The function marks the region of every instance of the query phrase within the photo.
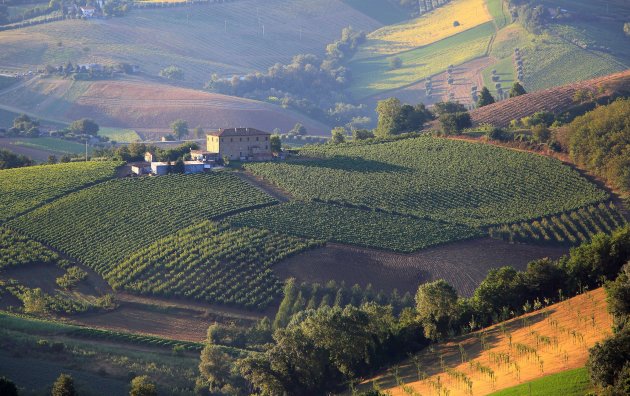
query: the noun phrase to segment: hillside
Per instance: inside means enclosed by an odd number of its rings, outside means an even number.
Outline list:
[[[288,131],[298,122],[303,123],[311,135],[326,135],[330,128],[307,117],[271,104],[240,98],[144,81],[138,79],[98,81],[75,81],[68,79],[36,77],[10,89],[0,96],[0,105],[16,111],[23,111],[65,122],[87,117],[93,119],[102,126],[132,129],[141,133],[170,131],[170,124],[177,119],[185,119],[192,128],[199,125],[206,129],[234,126],[255,126],[261,129],[271,131],[275,128],[279,128],[284,132]]]
[[[128,15],[119,18],[87,20],[68,20],[13,30],[0,32],[3,50],[0,54],[0,67],[12,69],[30,69],[48,64],[57,66],[68,62],[114,64],[122,62],[139,65],[144,74],[156,75],[167,66],[176,65],[184,69],[184,79],[201,87],[214,72],[227,77],[264,70],[278,62],[287,64],[293,55],[304,53],[323,54],[327,44],[339,38],[342,28],[350,25],[356,29],[370,31],[383,25],[339,0],[293,1],[274,0],[261,2],[257,0],[242,0],[232,2],[217,2],[164,9],[140,9],[130,11]]]
[[[630,70],[614,74],[590,80],[535,92],[498,102],[472,111],[471,116],[474,124],[488,123],[496,126],[503,127],[509,125],[510,121],[528,116],[538,111],[548,111],[557,115],[581,104],[575,100],[576,92],[581,91],[591,94],[596,98],[604,100],[610,98],[630,94]]]
[[[588,357],[588,348],[611,333],[612,319],[606,311],[605,291],[600,288],[534,312],[465,336],[458,337],[421,352],[413,358],[362,384],[362,388],[369,389],[374,386],[389,391],[392,395],[423,394],[446,392],[451,395],[484,395],[528,381],[571,369],[583,367]]]

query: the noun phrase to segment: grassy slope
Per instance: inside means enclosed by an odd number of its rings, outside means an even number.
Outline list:
[[[433,352],[427,349],[417,354],[421,363],[420,374],[413,362],[409,360],[399,365],[399,376],[404,386],[422,394],[433,394],[439,376],[443,391],[447,390],[453,395],[467,395],[466,387],[455,379],[456,373],[465,374],[472,382],[473,395],[482,395],[569,369],[583,367],[588,357],[588,348],[611,333],[612,320],[606,310],[605,291],[600,288],[513,320],[467,335],[458,337],[435,346]],[[363,384],[364,389],[372,388],[372,382],[377,382],[381,389],[390,391],[393,396],[408,395],[395,380],[392,370],[388,371]],[[476,362],[495,372],[495,381],[472,367]],[[499,353],[510,355],[510,364],[499,363]],[[527,347],[536,353],[519,353],[518,345]],[[463,363],[459,345],[463,347],[466,354]],[[557,382],[549,379],[545,384],[550,387]],[[539,341],[548,336],[549,344]],[[426,379],[418,380],[422,373],[426,374]],[[444,365],[439,364],[442,355]],[[486,345],[482,347],[482,337]],[[577,377],[576,382],[582,381]]]
[[[582,396],[589,392],[591,387],[587,368],[578,368],[554,374],[532,381],[510,388],[505,389],[491,394],[491,396],[552,396],[556,395],[571,396]]]
[[[139,141],[140,137],[136,131],[128,129],[110,128],[104,127],[106,128],[100,128],[99,135],[109,137],[110,141],[123,142],[125,143]]]
[[[490,22],[486,23],[456,35],[441,40],[429,45],[388,57],[361,59],[350,62],[349,66],[353,73],[353,80],[350,89],[351,94],[357,98],[362,98],[386,91],[400,88],[445,70],[451,64],[457,65],[479,57],[485,55],[491,38],[495,31],[494,23]],[[402,59],[402,67],[392,71],[390,67],[390,60],[394,56]]]
[[[337,0],[299,0],[288,3],[281,0],[260,1],[254,0],[239,1],[163,9],[134,10],[124,17],[101,20],[68,20],[0,33],[3,50],[0,54],[0,66],[28,67],[34,65],[94,62],[107,64],[123,62],[140,65],[143,71],[156,76],[163,67],[177,65],[183,68],[186,80],[200,84],[206,82],[213,72],[229,76],[257,70],[263,71],[277,62],[288,62],[292,56],[301,53],[323,54],[326,45],[339,37],[342,28],[351,25],[356,29],[370,31],[381,26],[376,21]],[[261,34],[265,25],[265,36]]]
[[[85,154],[85,145],[80,143],[56,138],[44,137],[39,138],[27,139],[19,139],[12,142],[12,144],[19,146],[32,148],[55,152],[61,154]],[[91,151],[90,147],[87,151]]]
[[[356,9],[362,13],[378,21],[383,24],[390,24],[397,23],[407,18],[408,16],[406,12],[400,8],[395,6],[389,0],[341,0],[346,4]]]

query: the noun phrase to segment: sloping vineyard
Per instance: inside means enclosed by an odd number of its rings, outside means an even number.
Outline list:
[[[283,163],[246,164],[246,168],[257,175],[276,184],[297,198],[376,209],[395,214],[410,215],[475,227],[517,222],[568,211],[606,200],[609,195],[585,179],[576,171],[554,159],[492,146],[435,138],[426,136],[384,143],[315,146],[302,150],[300,159]]]
[[[263,230],[248,228],[233,229],[226,225],[206,221],[180,231],[136,252],[113,269],[107,278],[114,287],[137,293],[192,298],[214,303],[220,303],[258,309],[266,308],[280,293],[281,283],[271,269],[272,265],[288,256],[319,244],[314,241],[300,239]]]
[[[234,225],[264,228],[293,235],[394,251],[399,252],[411,252],[434,245],[451,241],[465,239],[481,235],[480,231],[464,226],[402,216],[373,211],[314,202],[305,202],[293,201],[272,207],[246,212],[232,217],[228,220]]]
[[[31,209],[47,201],[58,197],[64,194],[93,183],[106,180],[114,176],[116,168],[123,164],[116,162],[81,162],[77,163],[68,163],[28,167],[4,170],[0,170],[0,222]]]
[[[569,213],[544,218],[530,222],[524,222],[490,228],[489,233],[493,238],[502,239],[510,242],[551,243],[575,245],[588,241],[597,233],[610,233],[615,229],[624,225],[627,221],[611,201],[609,204],[602,203],[585,207]]]
[[[66,196],[16,219],[9,223],[10,227],[20,230],[37,240],[44,241],[59,250],[79,260],[104,275],[135,251],[192,224],[244,209],[273,204],[275,200],[261,191],[247,184],[234,175],[225,173],[191,175],[172,175],[155,178],[119,179],[100,184]]]
[[[43,263],[56,265],[62,260],[61,267],[65,266],[66,261],[61,259],[59,255],[47,248],[43,245],[9,229],[4,228],[0,228],[0,269],[8,268],[16,266],[39,263]]]

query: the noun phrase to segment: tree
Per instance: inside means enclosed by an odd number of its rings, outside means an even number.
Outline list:
[[[56,164],[58,161],[56,156],[54,155],[50,155],[49,154],[47,163],[50,164]]]
[[[298,122],[294,126],[288,133],[291,135],[306,135],[307,133],[307,129],[302,124]]]
[[[458,102],[446,101],[448,102],[441,102],[435,103],[433,107],[433,111],[438,117],[443,114],[458,113],[462,113],[467,111],[466,107]]]
[[[15,384],[10,380],[7,378],[3,376],[4,377],[0,377],[0,395],[7,396],[17,396],[18,394],[17,388]]]
[[[602,388],[615,386],[625,365],[630,361],[630,329],[626,329],[597,344],[589,350],[589,355],[588,364],[591,380],[596,385]]]
[[[372,131],[365,129],[357,129],[353,131],[353,139],[356,141],[360,140],[364,140],[372,138],[374,138],[374,134]]]
[[[272,153],[279,154],[282,150],[282,145],[281,138],[279,134],[273,134],[270,138],[270,149]]]
[[[493,313],[498,313],[501,308],[506,307],[511,311],[518,312],[527,298],[525,284],[523,280],[523,275],[511,267],[506,267],[490,270],[487,276],[476,289],[473,295],[473,301],[479,312],[487,315],[486,319],[489,319]]]
[[[419,287],[415,297],[416,305],[416,310],[419,320],[423,323],[425,337],[436,340],[445,335],[449,328],[450,320],[454,315],[455,309],[457,305],[458,296],[454,288],[445,281],[441,279],[433,282],[423,284]]]
[[[335,127],[331,132],[331,137],[332,135],[330,142],[333,144],[337,144],[344,143],[345,141],[345,129],[342,127]]]
[[[460,113],[450,113],[442,114],[439,118],[443,131],[446,135],[450,135],[457,134],[464,129],[472,126],[472,121],[469,112],[462,112]]]
[[[399,129],[399,123],[402,106],[400,100],[396,98],[390,98],[379,101],[377,104],[376,111],[378,115],[377,127],[374,134],[379,137],[385,137],[393,135],[397,133]]]
[[[202,127],[201,126],[197,126],[194,130],[193,134],[196,139],[201,139],[205,137],[205,133]]]
[[[479,98],[477,104],[478,107],[482,107],[495,103],[495,99],[494,98],[491,94],[487,87],[483,87],[480,93]]]
[[[99,130],[99,125],[92,120],[87,118],[84,118],[79,120],[73,121],[70,126],[70,131],[76,134],[84,134],[94,136],[96,136]]]
[[[23,292],[21,297],[24,308],[24,312],[29,313],[44,313],[48,310],[46,295],[39,287],[34,289],[28,289]]]
[[[178,140],[183,140],[181,139],[189,134],[188,125],[186,121],[179,119],[178,119],[171,124],[171,128],[173,132],[173,133]]]
[[[25,156],[16,154],[6,149],[0,148],[0,169],[5,169],[14,168],[33,165],[34,163],[31,159]]]
[[[71,376],[62,373],[53,384],[51,395],[54,396],[76,396],[77,394],[74,386],[74,382]]]
[[[129,395],[132,396],[157,396],[157,390],[156,386],[147,375],[134,377],[131,383],[131,389]]]
[[[177,80],[183,80],[184,78],[184,73],[182,69],[176,66],[170,66],[165,68],[160,71],[159,75],[168,79]]]
[[[185,166],[184,162],[182,158],[178,158],[173,165],[170,165],[169,169],[169,173],[176,174],[183,174],[185,171]]]
[[[541,124],[537,125],[536,125],[531,129],[532,133],[532,136],[535,141],[540,143],[544,143],[548,142],[551,137],[551,132],[545,125]]]
[[[509,93],[509,97],[511,98],[526,94],[527,93],[523,86],[517,81],[515,81]]]

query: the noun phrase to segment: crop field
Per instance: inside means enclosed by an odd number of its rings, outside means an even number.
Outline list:
[[[523,316],[476,332],[469,335],[458,337],[421,352],[412,359],[363,384],[364,389],[370,389],[374,381],[381,389],[389,391],[395,396],[417,393],[424,394],[483,395],[567,370],[584,367],[588,356],[588,349],[611,333],[612,319],[606,309],[605,291],[600,288]],[[578,374],[576,379],[564,385],[568,387],[583,382]],[[544,386],[558,386],[558,382],[548,378]],[[529,389],[526,385],[526,396]],[[553,392],[541,394],[557,394]]]
[[[4,170],[0,170],[0,177],[3,181],[0,185],[0,221],[3,221],[77,189],[114,177],[116,168],[122,163],[112,162],[83,162],[29,167]]]
[[[486,0],[486,4],[488,11],[496,24],[498,29],[501,29],[507,25],[511,23],[511,16],[509,12],[508,8],[504,0]]]
[[[624,225],[627,221],[611,201],[607,204],[603,203],[586,207],[569,213],[533,221],[490,228],[490,236],[512,242],[552,243],[574,245],[589,241],[593,236],[599,233],[610,233],[615,229]]]
[[[381,57],[352,60],[349,64],[353,74],[352,84],[348,91],[356,98],[363,98],[390,90],[400,88],[446,70],[449,65],[458,65],[482,56],[486,55],[491,38],[495,31],[495,26],[491,21],[458,34],[419,48],[398,54]],[[392,70],[390,66],[390,59],[398,56],[402,61],[402,67]]]
[[[371,143],[313,147],[301,150],[302,159],[280,163],[246,164],[246,169],[268,181],[273,182],[297,198],[305,200],[317,200],[380,210],[392,213],[403,214],[474,227],[515,222],[573,210],[585,205],[604,201],[609,195],[580,176],[578,172],[556,160],[536,155],[485,145],[424,136],[383,143]]]
[[[155,178],[119,179],[100,184],[68,195],[12,221],[10,225],[37,240],[43,241],[94,269],[106,278],[117,265],[138,249],[197,222],[248,208],[272,204],[276,201],[259,190],[247,184],[235,175],[224,173],[193,175],[171,175]]]
[[[393,25],[386,26],[371,33],[367,36],[367,41],[360,48],[354,59],[372,58],[382,55],[390,55],[397,54],[431,44],[443,39],[460,33],[480,25],[491,20],[491,16],[484,5],[485,0],[454,0],[438,8],[431,12],[409,21]],[[459,22],[459,26],[454,26],[454,21]]]
[[[344,207],[315,202],[304,202],[294,201],[281,205],[244,213],[233,217],[229,221],[236,225],[263,228],[299,236],[401,252],[411,252],[442,243],[469,238],[482,235],[479,231],[466,226],[413,218],[368,210]]]
[[[159,130],[165,132],[170,132],[170,124],[177,119],[186,119],[192,129],[199,124],[205,129],[219,128],[228,125],[255,125],[260,129],[272,131],[276,127],[288,132],[298,121],[305,125],[310,134],[328,134],[330,128],[307,117],[274,105],[247,99],[137,80],[83,81],[49,78],[35,78],[16,91],[0,97],[0,103],[31,112],[46,117],[62,118],[69,122],[85,117],[94,119],[99,125],[107,127],[104,134],[108,135],[111,131],[133,129],[139,132]],[[121,141],[135,138],[132,133],[124,131],[124,135],[111,135],[112,140]]]
[[[630,90],[630,70],[608,76],[527,94],[476,109],[470,113],[474,124],[486,123],[501,127],[508,126],[511,120],[518,119],[531,115],[538,111],[545,111],[557,114],[568,110],[575,105],[574,96],[578,90],[586,90],[593,93],[595,97],[603,97]]]
[[[33,264],[56,264],[61,258],[55,253],[41,244],[15,232],[6,228],[0,227],[0,270],[12,267]]]
[[[387,25],[399,22],[408,18],[407,13],[402,9],[393,5],[391,1],[387,0],[341,0],[346,4],[353,8],[383,24]]]
[[[85,154],[85,145],[77,142],[65,140],[57,138],[40,137],[31,139],[23,138],[11,141],[11,144],[18,146],[50,151],[62,154],[68,154],[72,155],[77,154]],[[92,148],[88,146],[88,151],[92,151]]]
[[[545,396],[561,394],[565,396],[582,396],[588,394],[591,386],[587,367],[583,367],[554,374],[513,387],[492,393],[491,396]]]
[[[135,252],[108,273],[108,279],[114,288],[142,294],[162,295],[168,297],[188,297],[209,302],[253,308],[264,309],[281,293],[281,283],[271,270],[271,266],[282,259],[316,245],[315,241],[308,241],[262,230],[248,228],[232,229],[227,226],[205,221],[199,224],[183,230],[155,242],[151,245]]]
[[[124,143],[140,141],[141,139],[137,132],[133,130],[128,129],[108,128],[100,128],[98,135],[108,137],[112,141]]]
[[[260,1],[256,0],[245,0],[236,2],[202,4],[163,9],[145,9],[133,10],[123,18],[84,20],[67,20],[0,33],[3,50],[0,56],[0,66],[28,68],[34,65],[77,63],[91,63],[114,64],[122,62],[140,65],[143,72],[155,75],[170,64],[183,68],[186,80],[200,84],[207,82],[213,73],[229,77],[255,71],[264,71],[277,62],[288,63],[292,56],[303,53],[323,54],[327,45],[340,37],[342,28],[349,26],[368,32],[380,27],[380,23],[338,0],[321,0],[316,2],[299,0],[288,3],[281,0]]]

